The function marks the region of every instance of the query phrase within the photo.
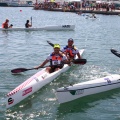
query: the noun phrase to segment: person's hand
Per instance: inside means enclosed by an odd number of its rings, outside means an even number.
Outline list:
[[[41,67],[39,66],[33,68],[36,69],[37,69],[37,70]]]

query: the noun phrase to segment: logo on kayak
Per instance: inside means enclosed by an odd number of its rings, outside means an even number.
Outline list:
[[[84,93],[84,89],[80,89],[82,90],[72,90],[69,92],[73,95],[77,95],[82,94]]]
[[[43,78],[44,80],[47,76],[47,74],[44,75],[40,77],[42,77]]]
[[[70,25],[62,25],[63,28],[70,28]]]
[[[35,77],[34,80],[35,78],[36,82],[39,82],[39,79]]]
[[[31,87],[27,89],[23,91],[22,97],[23,96],[24,96],[29,93],[32,92],[32,87]]]
[[[111,80],[108,78],[103,79],[108,81],[107,82],[107,83],[111,83]]]
[[[14,101],[14,99],[10,98],[8,100],[8,105],[12,104]]]

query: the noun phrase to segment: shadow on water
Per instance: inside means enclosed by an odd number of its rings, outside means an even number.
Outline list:
[[[61,104],[60,105],[58,108],[57,117],[60,118],[64,116],[69,113],[76,113],[80,112],[85,113],[87,109],[89,109],[99,104],[100,102],[101,104],[101,100],[114,99],[115,99],[114,96],[114,95],[119,94],[120,90],[119,88],[105,92],[93,95],[88,96],[81,98],[75,100],[67,103]]]

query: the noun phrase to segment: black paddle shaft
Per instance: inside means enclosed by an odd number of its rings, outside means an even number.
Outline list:
[[[27,69],[25,68],[18,68],[11,70],[12,73],[16,73],[25,72],[26,71],[36,69],[34,68]]]

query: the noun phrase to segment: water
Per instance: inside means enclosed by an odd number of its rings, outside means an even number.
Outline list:
[[[65,86],[98,78],[117,73],[118,75],[120,72],[119,65],[120,59],[112,54],[111,55],[110,49],[113,48],[120,50],[119,46],[120,42],[119,38],[120,34],[120,24],[119,26],[120,16],[115,16],[97,15],[98,18],[95,20],[89,19],[85,19],[85,16],[80,16],[74,13],[42,11],[38,10],[32,10],[32,8],[14,8],[0,7],[0,23],[2,24],[7,17],[15,27],[24,27],[25,22],[32,16],[33,20],[33,27],[40,27],[46,25],[56,25],[75,24],[75,31],[35,31],[31,32],[19,31],[10,31],[6,32],[0,31],[0,82],[0,120],[64,120],[109,120],[116,120],[120,119],[120,91],[119,89],[100,94],[85,98],[76,100],[66,104],[60,105],[56,99],[54,92],[58,87]],[[6,110],[5,105],[5,95],[14,88],[37,72],[36,70],[31,70],[19,75],[12,75],[10,71],[12,69],[19,67],[31,68],[38,65],[45,60],[47,55],[53,50],[51,46],[47,44],[46,40],[50,40],[53,43],[59,43],[62,47],[66,45],[68,38],[73,38],[78,49],[86,49],[83,58],[87,59],[87,64],[83,66],[72,67],[69,71],[61,75],[52,82],[43,87],[43,88],[11,109]],[[22,10],[22,12],[19,11]]]

